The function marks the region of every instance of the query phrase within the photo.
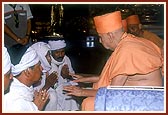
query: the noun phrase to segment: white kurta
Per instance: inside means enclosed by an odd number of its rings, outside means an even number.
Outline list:
[[[63,79],[62,75],[61,77],[61,73],[62,67],[66,64],[67,64],[69,68],[69,72],[72,73],[74,73],[74,71],[72,67],[70,59],[65,54],[65,56],[62,63],[59,63],[59,66],[58,63],[54,63],[56,62],[52,56],[52,64],[51,62],[52,70],[51,68],[50,73],[54,71],[56,71],[58,74],[58,83],[55,84],[55,88],[57,93],[58,100],[57,109],[61,111],[68,111],[79,110],[79,105],[76,101],[76,100],[73,99],[72,96],[68,96],[65,94],[64,94],[63,90],[63,86],[66,85],[70,84],[73,85],[72,82],[70,82],[65,79]]]
[[[52,88],[49,88],[48,90],[49,96],[49,100],[44,109],[44,111],[56,111],[57,110],[57,106],[58,100],[56,91]],[[43,76],[42,74],[41,84],[40,84],[37,86],[33,88],[38,91],[43,88],[43,87],[45,84],[46,77],[45,72]]]
[[[27,86],[23,84],[15,78],[13,78],[13,82],[11,84],[9,93],[5,94],[4,99],[4,110],[5,112],[10,111],[20,112],[23,111],[38,111],[38,109],[36,105],[31,101],[33,101],[34,91],[33,87],[31,86],[32,87],[27,87]]]

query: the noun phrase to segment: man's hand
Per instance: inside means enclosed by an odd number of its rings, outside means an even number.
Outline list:
[[[45,90],[44,89],[48,90],[50,87],[54,86],[54,85],[57,81],[58,80],[58,76],[56,72],[55,71],[53,72],[48,76],[47,75],[45,82],[45,86],[41,89]]]
[[[69,95],[79,96],[83,96],[83,89],[79,87],[75,86],[67,85],[69,86],[65,86],[64,85],[63,90],[67,92],[66,94]]]
[[[68,75],[72,76],[73,80],[74,78],[73,82],[77,82],[77,83],[81,82],[85,82],[86,81],[86,77],[83,77],[83,76],[71,73]]]
[[[19,38],[18,37],[17,42],[22,45],[26,45],[29,41],[29,39],[27,38]]]
[[[66,64],[62,67],[61,74],[61,75],[64,79],[67,78],[71,77],[69,74],[69,68],[67,64]]]
[[[35,91],[34,94],[34,101],[33,99],[34,104],[38,107],[38,110],[43,110],[44,107],[46,103],[49,98],[49,95],[46,90],[40,90],[39,92]]]

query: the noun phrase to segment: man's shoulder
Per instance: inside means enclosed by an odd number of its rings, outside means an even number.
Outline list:
[[[147,30],[144,30],[144,36],[150,36],[148,35],[153,36],[159,36],[155,33]]]
[[[141,50],[143,48],[148,48],[145,46],[150,45],[147,41],[148,40],[146,40],[142,38],[137,37],[132,35],[129,36],[126,37],[128,38],[123,39],[121,43],[119,44],[117,49],[119,49],[117,50],[124,53],[125,52],[129,53],[127,52],[135,52]]]
[[[124,48],[130,48],[134,47],[135,43],[136,45],[137,43],[136,39],[137,41],[137,37],[133,35],[130,35],[128,36],[121,41],[122,42],[118,44],[120,45],[118,45],[120,49],[124,49],[122,48],[126,49]]]
[[[69,56],[65,55],[65,59],[70,59]]]

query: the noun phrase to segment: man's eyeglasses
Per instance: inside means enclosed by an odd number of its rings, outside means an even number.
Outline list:
[[[18,28],[19,26],[19,21],[18,14],[16,10],[14,10],[14,15],[15,27]]]

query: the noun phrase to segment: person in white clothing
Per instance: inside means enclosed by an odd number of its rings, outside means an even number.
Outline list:
[[[59,109],[61,111],[74,111],[79,110],[79,105],[73,96],[67,96],[63,90],[63,86],[68,85],[79,85],[76,83],[72,82],[72,77],[68,74],[71,73],[75,73],[72,67],[71,62],[68,56],[65,55],[65,50],[66,44],[64,40],[49,40],[48,43],[51,49],[51,59],[52,59],[51,63],[52,69],[51,67],[50,73],[54,71],[56,71],[58,74],[58,81],[54,86],[55,90],[56,89],[58,100],[57,109]]]
[[[46,103],[49,97],[49,96],[46,90],[41,90],[38,92],[34,92],[33,85],[34,84],[40,80],[42,72],[42,68],[40,62],[40,61],[34,49],[30,47],[31,48],[28,48],[22,57],[19,63],[16,65],[12,67],[13,80],[10,87],[10,91],[4,96],[5,100],[4,105],[4,110],[7,112],[12,111],[16,112],[29,111],[35,111],[42,110]]]
[[[40,59],[41,64],[43,68],[43,72],[42,70],[43,73],[41,81],[34,85],[34,89],[39,91],[41,89],[45,86],[46,80],[47,77],[51,77],[49,75],[49,71],[51,68],[51,64],[50,49],[48,44],[44,42],[38,42],[36,43],[35,43],[30,47],[34,48],[38,55]],[[46,105],[44,109],[44,111],[56,111],[57,109],[57,97],[55,89],[54,89],[50,87],[48,90],[48,92],[50,96],[49,95],[49,100]],[[53,83],[54,85],[56,81],[51,80],[53,81],[51,82],[55,82]]]
[[[3,66],[4,81],[4,93],[6,93],[6,90],[7,92],[10,84],[11,79],[12,81],[13,75],[11,73],[11,68],[12,66],[9,54],[6,47],[3,47],[3,63],[4,61]]]

